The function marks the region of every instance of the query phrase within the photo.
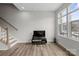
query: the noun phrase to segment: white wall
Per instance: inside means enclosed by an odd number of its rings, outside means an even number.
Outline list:
[[[56,17],[56,19],[55,19],[55,28],[56,30],[55,30],[55,37],[56,37],[58,43],[61,44],[62,46],[69,50],[72,53],[76,55],[79,55],[79,40],[76,40],[76,39],[71,39],[71,38],[63,37],[63,36],[60,36],[58,35],[58,31],[57,30],[58,30],[58,26],[57,26],[57,17]],[[56,14],[57,14],[57,12],[61,11],[64,8],[68,6],[68,4],[63,4],[62,7],[56,11]],[[57,16],[57,15],[56,15]]]
[[[31,12],[33,11],[24,12],[17,10],[14,6],[6,4],[7,5],[3,4],[5,5],[1,4],[0,7],[0,16],[2,17],[13,25],[19,30],[15,32],[14,37],[15,35],[19,43],[20,42],[30,42],[31,38],[32,40],[32,35],[34,30],[45,30],[46,32],[46,37],[48,42],[53,42],[54,34],[54,13],[52,12],[43,11],[39,11]]]

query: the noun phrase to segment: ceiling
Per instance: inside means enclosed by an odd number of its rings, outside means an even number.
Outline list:
[[[19,10],[24,11],[54,11],[58,9],[62,4],[63,3],[14,3],[14,4]]]

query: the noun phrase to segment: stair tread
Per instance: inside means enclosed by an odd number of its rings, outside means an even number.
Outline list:
[[[12,44],[18,40],[13,40],[13,41],[8,44]]]
[[[13,38],[9,38],[9,40],[15,39]]]

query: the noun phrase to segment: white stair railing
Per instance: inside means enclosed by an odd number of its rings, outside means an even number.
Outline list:
[[[3,18],[1,16],[0,19],[0,42],[1,42],[7,45],[8,47],[9,48],[16,44],[17,42],[15,41],[17,41],[15,37],[13,36],[16,30],[17,31],[18,30],[15,26],[11,24]],[[12,41],[13,41],[13,42],[12,43]]]
[[[4,28],[0,26],[0,41],[6,44],[10,43],[9,42],[8,35],[8,28]]]

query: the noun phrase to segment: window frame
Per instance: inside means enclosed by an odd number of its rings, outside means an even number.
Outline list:
[[[67,13],[59,18],[56,19],[58,19],[57,24],[59,20],[59,19],[65,16],[68,18],[66,18],[67,22],[66,25],[67,23],[67,38],[72,38],[72,29],[71,31],[72,27],[71,29],[72,24],[71,23],[70,24],[71,20],[69,16],[71,14],[79,10],[79,8],[77,8],[73,11],[69,12],[69,9],[68,9],[71,4],[69,6],[61,10],[59,13],[61,13],[61,11],[64,11],[62,10],[67,9]],[[63,36],[59,31],[59,27],[58,28],[58,35]],[[74,38],[77,39],[77,38],[78,37]],[[59,26],[59,24],[57,25]],[[65,35],[64,37],[66,37]],[[58,13],[57,12],[57,14],[58,14]],[[70,19],[70,20],[69,21],[69,19]],[[61,25],[62,25],[62,24],[61,23]]]
[[[61,28],[59,29],[59,27],[58,27],[58,33],[59,35],[66,37],[68,36],[68,30],[67,30],[67,34],[64,31],[62,32],[63,29],[63,23],[62,23],[62,19],[63,17],[66,17],[66,27],[68,28],[67,24],[68,20],[67,20],[67,14],[64,15],[62,15],[62,11],[66,9],[66,12],[67,12],[67,8],[63,9],[61,12],[58,13],[60,14],[60,17],[58,17],[58,19],[61,19],[61,24],[60,24],[61,26],[60,26]],[[60,25],[58,24],[58,26]],[[65,34],[67,35],[65,36]],[[56,22],[59,23],[59,22]],[[61,31],[59,32],[59,31]],[[59,20],[58,20],[59,21]]]

